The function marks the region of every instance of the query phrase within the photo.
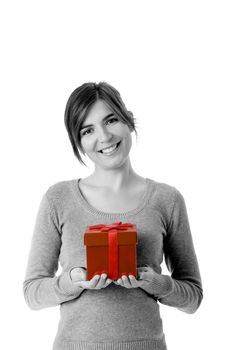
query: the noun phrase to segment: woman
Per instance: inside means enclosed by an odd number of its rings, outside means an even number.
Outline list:
[[[106,82],[96,83],[86,83],[74,90],[68,100],[65,112],[65,123],[75,156],[84,164],[79,152],[87,156],[93,161],[95,168],[92,174],[85,178],[59,182],[48,188],[42,199],[37,216],[34,230],[24,286],[24,296],[29,307],[35,310],[60,304],[61,316],[53,350],[96,349],[138,350],[167,349],[159,307],[159,303],[171,306],[187,313],[194,313],[198,308],[202,300],[202,287],[198,264],[192,240],[185,203],[182,195],[175,187],[140,176],[133,170],[129,155],[132,143],[131,133],[136,130],[134,117],[126,108],[117,90]],[[86,254],[83,238],[87,226],[99,224],[110,224],[114,222],[128,222],[136,225],[138,238],[137,251],[137,276],[123,276],[117,280],[112,281],[106,274],[96,275],[89,281],[86,277]],[[161,274],[161,265],[164,256],[171,276]],[[55,275],[60,261],[62,272],[59,276]]]

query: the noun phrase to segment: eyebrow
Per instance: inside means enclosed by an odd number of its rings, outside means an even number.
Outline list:
[[[108,117],[113,116],[114,116],[114,113],[111,113],[109,114],[103,118],[103,121],[105,121]],[[83,129],[94,125],[89,124],[91,125],[85,125],[80,128],[80,131]]]

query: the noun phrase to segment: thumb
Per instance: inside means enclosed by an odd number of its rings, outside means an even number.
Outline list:
[[[142,266],[136,269],[139,271],[145,271],[145,272],[149,270],[150,268],[147,264],[146,266]]]
[[[72,275],[77,279],[83,280],[84,279],[85,281],[86,276],[86,272],[83,268],[77,267],[76,269],[75,267],[72,271]]]

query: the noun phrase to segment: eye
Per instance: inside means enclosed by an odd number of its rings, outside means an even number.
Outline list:
[[[116,121],[117,123],[119,120],[119,119],[115,117],[111,117],[113,118],[109,118],[106,122],[107,125],[110,121],[110,124],[112,124]],[[93,129],[91,128],[89,128],[85,130],[86,131],[81,132],[81,137],[87,135],[91,134],[88,132]]]
[[[107,121],[107,124],[110,120],[110,122],[114,121],[118,121],[118,118],[114,117],[113,118],[109,118]]]
[[[81,136],[85,136],[87,134],[88,135],[89,134],[88,131],[92,130],[90,129],[91,128],[87,129],[81,133]]]

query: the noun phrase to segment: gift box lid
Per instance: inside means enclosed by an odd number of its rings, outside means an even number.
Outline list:
[[[87,246],[107,246],[108,244],[108,232],[104,231],[99,230],[101,229],[88,230],[88,227],[84,235],[84,244]],[[125,230],[117,230],[117,233],[118,245],[130,245],[137,244],[137,238],[136,225],[132,225],[132,227],[127,227],[123,229]]]

